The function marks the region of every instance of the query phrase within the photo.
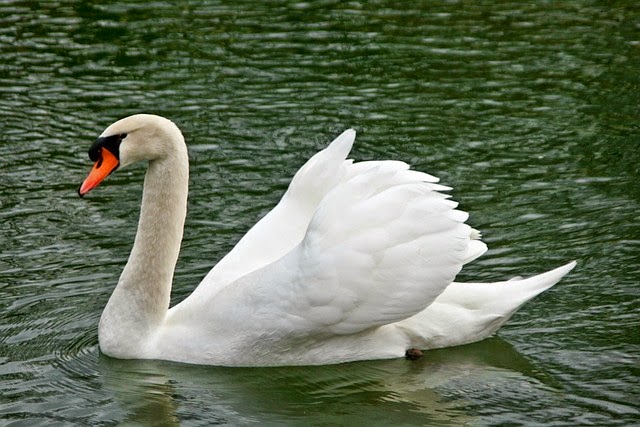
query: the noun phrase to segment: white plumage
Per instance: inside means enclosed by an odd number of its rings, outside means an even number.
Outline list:
[[[102,139],[124,134],[119,146],[121,166],[141,159],[149,160],[138,232],[129,261],[101,319],[99,333],[101,351],[114,357],[163,359],[191,363],[237,366],[336,363],[357,360],[402,357],[409,348],[430,349],[478,341],[494,333],[523,303],[556,283],[575,266],[575,262],[532,278],[495,283],[465,284],[452,282],[463,266],[487,251],[478,231],[465,224],[469,214],[458,210],[435,177],[410,169],[406,163],[395,161],[354,162],[346,159],[356,136],[350,129],[313,157],[296,174],[279,204],[250,230],[210,272],[190,296],[168,311],[168,299],[184,223],[188,176],[188,161],[183,136],[171,121],[157,116],[135,115],[116,122],[103,133]],[[80,188],[83,195],[96,185]]]

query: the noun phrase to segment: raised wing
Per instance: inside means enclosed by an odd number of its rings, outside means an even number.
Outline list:
[[[328,192],[347,176],[347,170],[352,162],[345,160],[352,147],[355,137],[355,130],[349,129],[336,138],[328,147],[314,155],[298,170],[278,205],[253,226],[227,255],[215,265],[192,294],[177,306],[182,308],[197,301],[210,301],[219,290],[241,277],[275,261],[283,256],[302,240],[312,217],[318,205]]]
[[[478,233],[465,224],[468,214],[455,209],[457,204],[438,191],[448,189],[431,182],[435,178],[410,169],[402,162],[377,162],[352,165],[345,179],[333,188],[320,203],[309,225],[303,240],[281,259],[235,281],[216,296],[212,310],[223,319],[235,319],[229,330],[251,331],[262,339],[275,334],[284,341],[320,336],[350,334],[405,319],[421,311],[435,300],[452,281],[465,263],[483,253],[487,247],[476,238]]]

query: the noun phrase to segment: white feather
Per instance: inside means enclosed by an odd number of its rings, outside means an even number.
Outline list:
[[[127,134],[121,145],[121,164],[127,164],[136,159],[149,159],[139,229],[131,256],[101,320],[99,334],[101,351],[116,357],[162,359],[192,363],[243,366],[337,363],[345,361],[399,357],[410,347],[431,348],[463,344],[483,338],[495,332],[523,303],[554,284],[576,264],[571,264],[529,279],[485,284],[464,284],[452,282],[462,267],[488,250],[477,231],[465,224],[469,214],[457,209],[457,203],[441,192],[449,190],[433,176],[412,170],[402,161],[355,162],[346,159],[356,136],[353,130],[346,131],[326,148],[315,155],[295,174],[286,193],[276,207],[246,233],[231,252],[216,265],[187,299],[167,311],[173,269],[178,253],[186,205],[188,167],[181,133],[170,121],[155,116],[137,115],[122,120],[109,127],[103,136]]]

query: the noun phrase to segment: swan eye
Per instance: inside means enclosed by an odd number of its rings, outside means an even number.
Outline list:
[[[120,145],[122,141],[127,135],[126,133],[122,133],[103,137],[99,137],[92,145],[89,149],[88,152],[89,157],[92,161],[97,162],[101,160],[102,154],[102,149],[106,149],[114,155],[119,160],[119,151]]]

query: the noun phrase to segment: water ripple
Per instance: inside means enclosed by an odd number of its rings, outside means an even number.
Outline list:
[[[0,7],[0,259],[0,415],[6,423],[102,425],[125,422],[207,425],[218,423],[319,423],[452,424],[628,425],[637,422],[637,278],[640,274],[637,212],[640,204],[638,130],[637,7],[624,3],[471,3],[309,2],[216,2],[201,0],[183,3],[126,1],[114,3],[56,1],[36,3],[3,2]],[[167,115],[183,128],[191,155],[191,191],[183,251],[176,270],[173,303],[187,296],[202,277],[280,197],[293,173],[308,157],[349,126],[359,131],[353,157],[401,159],[442,178],[490,246],[490,252],[462,272],[460,280],[495,280],[536,273],[575,258],[580,262],[569,278],[525,307],[499,333],[500,338],[467,347],[434,352],[420,362],[388,361],[329,367],[264,370],[231,370],[149,362],[114,361],[98,354],[96,324],[128,254],[135,230],[143,168],[123,169],[92,197],[80,201],[75,191],[89,169],[86,149],[103,128],[117,118],[140,111]]]

